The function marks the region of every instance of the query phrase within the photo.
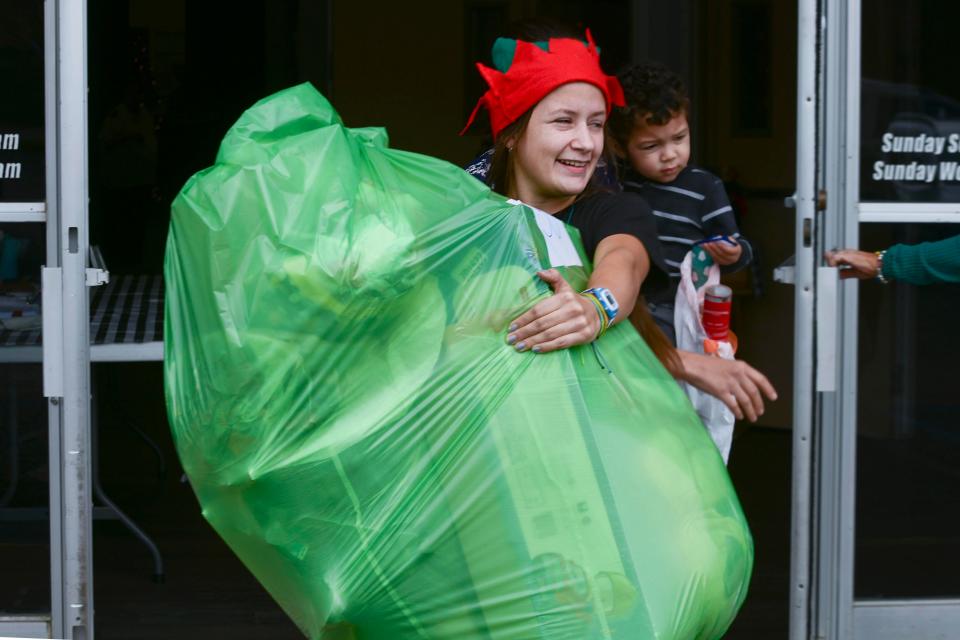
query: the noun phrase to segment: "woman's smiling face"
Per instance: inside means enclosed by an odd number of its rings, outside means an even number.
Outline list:
[[[516,140],[507,140],[507,145],[512,148],[513,160],[512,191],[509,195],[550,213],[556,213],[570,204],[587,186],[603,149],[606,105],[602,92],[590,83],[575,82],[560,86],[540,101],[532,110],[528,124]]]

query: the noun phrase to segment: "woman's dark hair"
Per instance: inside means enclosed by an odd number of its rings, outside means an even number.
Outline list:
[[[683,370],[683,366],[676,349],[662,330],[656,323],[651,314],[644,297],[640,294],[636,302],[634,309],[629,317],[630,321],[656,357],[672,376],[679,377]],[[652,264],[650,268],[655,268]]]
[[[661,63],[655,62],[647,62],[630,66],[620,71],[617,76],[624,90],[626,106],[614,109],[608,121],[608,131],[613,140],[622,146],[626,144],[635,126],[644,123],[658,126],[663,125],[679,114],[688,114],[690,103],[686,88],[680,76]]]
[[[530,119],[532,109],[526,112],[513,122],[503,128],[498,137],[494,142],[493,151],[490,162],[490,168],[487,174],[486,181],[492,190],[509,197],[514,191],[514,156],[508,146],[508,140],[517,140],[523,134]]]

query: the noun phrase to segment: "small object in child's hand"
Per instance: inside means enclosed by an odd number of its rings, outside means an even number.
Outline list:
[[[738,244],[732,237],[725,235],[714,235],[695,242],[692,245],[695,246],[708,243],[721,241],[731,245],[732,246],[738,246]]]

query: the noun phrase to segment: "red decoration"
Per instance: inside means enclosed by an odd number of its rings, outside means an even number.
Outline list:
[[[506,74],[477,62],[477,67],[490,88],[479,100],[461,134],[465,133],[472,124],[481,106],[485,106],[489,111],[493,137],[497,137],[501,130],[532,108],[543,98],[561,85],[573,82],[586,82],[594,85],[603,93],[606,100],[608,114],[613,106],[625,106],[622,87],[616,77],[606,75],[600,67],[598,52],[589,29],[586,33],[587,43],[572,38],[557,38],[549,40],[547,52],[536,44],[518,40],[513,61]]]

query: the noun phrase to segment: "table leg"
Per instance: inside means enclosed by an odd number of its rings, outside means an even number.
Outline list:
[[[163,559],[157,546],[151,538],[125,513],[112,501],[101,486],[99,475],[98,425],[96,402],[94,393],[91,402],[90,415],[91,423],[92,477],[93,495],[147,547],[153,558],[154,568],[153,581],[160,583],[164,582],[165,576]],[[91,386],[95,385],[95,375],[91,374]]]
[[[9,452],[7,468],[9,475],[9,485],[0,498],[0,507],[6,507],[12,500],[18,487],[19,474],[18,425],[18,406],[17,385],[13,381],[8,386],[8,416],[7,425]]]

